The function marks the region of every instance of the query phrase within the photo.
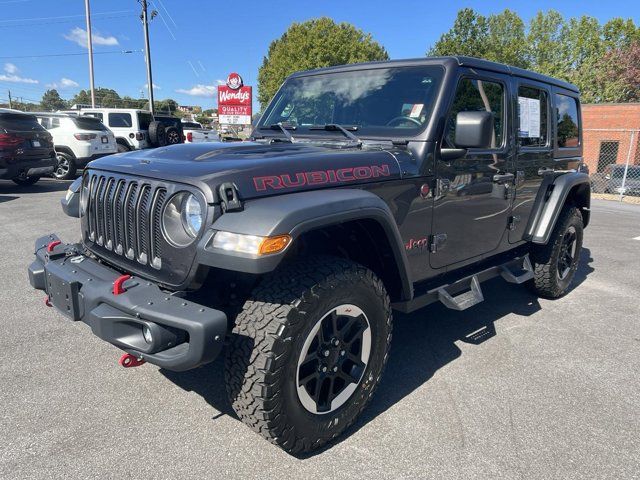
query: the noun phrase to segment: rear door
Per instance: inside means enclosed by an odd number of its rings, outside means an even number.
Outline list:
[[[447,238],[430,257],[430,263],[433,268],[441,268],[492,252],[498,247],[505,234],[511,207],[511,194],[514,176],[513,167],[510,161],[513,150],[513,142],[508,98],[510,78],[500,74],[463,68],[447,117],[442,147],[454,148],[456,113],[463,111],[490,111],[495,119],[492,146],[486,149],[469,149],[463,157],[451,161],[438,160],[436,167],[437,182],[432,229],[434,238]]]
[[[549,87],[542,83],[527,79],[514,78],[514,88],[517,92],[516,111],[517,152],[516,167],[516,189],[509,235],[509,240],[512,244],[522,240],[529,219],[537,196],[540,190],[545,172],[550,172],[554,169],[551,121],[551,91]]]

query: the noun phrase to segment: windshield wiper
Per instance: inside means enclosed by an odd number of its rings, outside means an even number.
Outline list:
[[[361,139],[360,139],[350,131],[347,129],[357,130],[357,126],[348,126],[345,128],[344,126],[337,124],[326,124],[324,125],[314,125],[308,128],[311,130],[339,131],[342,133],[359,147],[361,147],[363,143]]]
[[[279,123],[275,123],[265,127],[261,127],[261,129],[279,130],[283,133],[286,138],[290,143],[294,143],[295,141],[294,137],[290,134],[288,130],[296,130],[296,126]]]

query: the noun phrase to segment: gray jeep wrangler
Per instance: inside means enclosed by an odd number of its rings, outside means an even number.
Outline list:
[[[370,400],[383,372],[392,336],[392,310],[409,312],[437,301],[452,309],[465,311],[483,300],[481,282],[498,275],[512,284],[526,284],[541,296],[557,299],[569,290],[580,259],[584,227],[589,223],[590,185],[582,160],[580,105],[576,86],[531,72],[473,58],[449,57],[341,66],[293,74],[286,80],[255,127],[249,143],[177,145],[114,155],[93,161],[61,201],[66,213],[80,218],[81,242],[64,245],[53,233],[39,238],[29,275],[32,287],[46,292],[46,302],[71,319],[89,324],[94,334],[124,351],[121,364],[133,367],[145,362],[179,372],[208,364],[224,351],[228,398],[240,419],[267,439],[292,453],[313,450],[334,438],[351,425]]]

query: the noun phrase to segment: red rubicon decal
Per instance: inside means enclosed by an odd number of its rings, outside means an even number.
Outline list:
[[[290,188],[296,188],[308,185],[317,185],[350,182],[367,179],[390,176],[389,164],[353,167],[342,168],[333,170],[322,170],[279,175],[261,176],[253,178],[254,186],[257,191],[264,191],[268,189],[276,190]]]

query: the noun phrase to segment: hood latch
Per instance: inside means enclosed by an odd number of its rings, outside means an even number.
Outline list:
[[[239,198],[237,187],[234,183],[228,182],[221,184],[218,188],[219,195],[221,200],[221,204],[223,213],[228,212],[241,211],[243,210],[243,206],[242,202]]]

